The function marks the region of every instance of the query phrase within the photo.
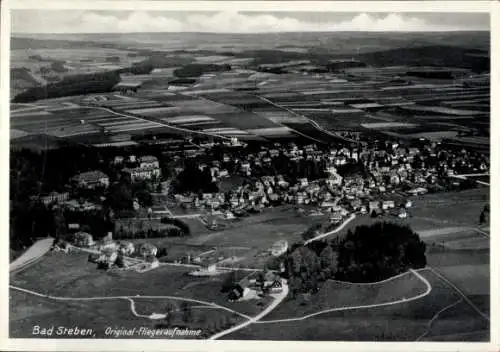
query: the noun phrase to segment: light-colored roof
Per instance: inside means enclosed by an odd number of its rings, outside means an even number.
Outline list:
[[[99,170],[95,170],[93,171],[85,172],[77,175],[72,178],[80,182],[96,182],[103,178],[108,178],[108,176],[101,171]]]
[[[140,161],[143,162],[157,162],[158,160],[155,156],[147,155],[148,156],[144,156],[140,157]]]

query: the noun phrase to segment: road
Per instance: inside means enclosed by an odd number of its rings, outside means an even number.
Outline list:
[[[55,239],[51,238],[46,238],[36,242],[25,252],[18,258],[11,263],[10,264],[9,270],[11,273],[20,271],[21,270],[36,262],[41,258],[49,251]]]
[[[343,137],[333,132],[327,130],[322,127],[315,121],[310,119],[306,116],[301,114],[294,110],[283,106],[276,103],[266,98],[260,96],[256,96],[261,100],[266,102],[278,108],[286,111],[294,115],[305,119],[312,125],[317,129],[322,132],[329,136],[351,143],[360,143],[358,141]],[[296,133],[306,137],[322,144],[324,144],[324,141],[320,141],[312,137],[306,135],[298,131],[291,129]]]
[[[329,309],[324,310],[314,313],[306,315],[301,317],[282,319],[274,320],[260,321],[256,322],[260,324],[277,323],[296,321],[300,321],[320,315],[334,312],[350,310],[355,310],[388,306],[410,302],[422,298],[426,296],[432,291],[432,287],[427,279],[426,279],[416,271],[412,269],[408,270],[424,283],[426,287],[426,291],[422,293],[409,298],[404,298],[399,300],[381,303],[372,304],[366,305],[348,306]]]
[[[283,291],[279,293],[270,295],[274,298],[273,302],[260,313],[259,314],[240,324],[228,329],[218,333],[210,337],[209,340],[214,340],[244,328],[249,325],[257,322],[261,320],[265,316],[275,309],[287,296],[289,292],[289,288],[287,283],[282,279],[283,287]]]
[[[356,216],[353,212],[353,214],[351,214],[349,218],[344,221],[340,226],[335,229],[331,231],[317,236],[306,241],[305,241],[304,245],[306,245],[310,243],[324,238],[336,233],[340,231],[350,222],[356,218]]]

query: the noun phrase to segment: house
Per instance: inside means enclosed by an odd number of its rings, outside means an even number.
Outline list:
[[[355,200],[352,200],[350,204],[353,210],[357,210],[361,207],[362,203],[361,200],[357,199],[353,199]]]
[[[309,183],[307,178],[300,178],[299,180],[298,178],[298,182],[300,186],[301,187],[306,187],[310,184]]]
[[[151,213],[155,215],[166,215],[170,217],[172,216],[172,214],[170,210],[164,205],[156,205],[158,206],[153,206],[147,210],[151,209]]]
[[[395,204],[393,200],[387,200],[382,202],[382,209],[385,210],[391,209],[395,207]]]
[[[118,257],[118,253],[116,251],[110,250],[106,250],[101,253],[101,254],[97,260],[98,266],[101,268],[107,269],[113,265],[116,261]]]
[[[224,219],[229,220],[235,219],[235,218],[234,214],[230,211],[226,211],[224,214]]]
[[[94,210],[102,208],[100,207],[102,206],[86,201],[68,200],[64,202],[63,206],[68,209],[72,211],[81,212]]]
[[[370,213],[371,212],[375,210],[379,210],[379,201],[370,201],[368,205],[368,209]]]
[[[229,173],[227,169],[220,169],[219,172],[219,177],[229,177]]]
[[[336,156],[334,160],[334,164],[337,166],[345,165],[347,162],[347,158],[344,156]]]
[[[109,186],[109,177],[105,174],[98,170],[93,171],[85,172],[73,177],[71,180],[81,187],[84,187],[89,189],[93,189],[97,187],[105,187]]]
[[[242,163],[241,163],[240,167],[240,171],[246,173],[250,171],[251,169],[250,163],[248,162],[244,162]]]
[[[331,208],[336,206],[338,204],[334,201],[323,201],[320,205],[320,207],[325,208]]]
[[[158,159],[154,156],[146,155],[148,156],[143,156],[139,158],[139,167],[142,168],[159,168],[159,163]]]
[[[113,162],[114,165],[119,165],[123,163],[124,161],[124,157],[122,156],[115,156]]]
[[[83,247],[89,247],[93,245],[95,243],[91,234],[84,232],[76,232],[73,237],[73,241],[76,246]]]
[[[133,243],[131,242],[121,242],[119,245],[118,251],[122,254],[128,256],[132,255],[134,252],[135,251],[135,247]]]
[[[409,208],[412,207],[412,202],[411,200],[407,200],[405,204],[405,208]]]
[[[56,203],[63,202],[69,199],[69,193],[67,192],[60,193],[56,192],[52,192],[47,195],[41,197],[41,201],[45,204],[47,205],[51,203],[58,202]]]
[[[80,224],[78,223],[69,223],[68,225],[68,229],[71,230],[79,230],[80,228]]]
[[[158,168],[150,166],[146,167],[125,168],[122,172],[129,174],[131,178],[132,182],[134,182],[140,180],[149,180],[153,178],[154,177],[158,178],[161,174],[161,170]]]
[[[107,251],[109,250],[114,251],[118,251],[119,247],[119,245],[115,242],[111,240],[103,239],[99,244],[99,250],[102,251]]]
[[[409,194],[414,195],[421,195],[426,194],[428,190],[427,189],[422,187],[419,187],[408,191]]]
[[[330,166],[325,169],[325,173],[327,173],[333,175],[337,174],[337,170],[334,166]]]
[[[152,256],[156,256],[158,249],[157,247],[149,243],[145,243],[141,245],[139,249],[139,254],[143,257]]]
[[[334,212],[330,217],[330,223],[334,224],[339,223],[343,220],[343,216],[342,216],[341,212]]]
[[[302,204],[304,204],[305,196],[303,193],[297,193],[295,196],[295,203],[299,205]]]
[[[279,293],[283,291],[283,285],[281,280],[274,280],[270,285],[266,286],[266,289],[268,289],[270,293]]]

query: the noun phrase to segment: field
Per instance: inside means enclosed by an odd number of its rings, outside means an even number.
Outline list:
[[[442,319],[447,319],[442,317],[429,328],[429,322],[439,311],[460,300],[460,295],[435,274],[428,270],[421,270],[420,274],[426,278],[433,288],[430,294],[420,299],[390,306],[356,309],[327,313],[306,319],[283,322],[269,323],[261,322],[224,337],[229,339],[295,340],[299,335],[301,340],[330,341],[414,341],[427,334],[427,329],[431,331],[433,338],[438,338],[437,335],[475,331],[485,331],[481,336],[473,336],[470,341],[485,341],[485,337],[489,336],[487,321],[474,310],[469,310],[467,306],[462,306],[463,311],[444,322],[437,324]],[[453,338],[449,339],[443,336],[444,340],[453,341]]]
[[[126,326],[150,325],[150,319],[134,317],[129,307],[131,303],[121,299],[96,299],[100,297],[130,296],[135,302],[137,313],[146,315],[163,312],[167,301],[173,301],[174,306],[179,306],[179,302],[185,299],[199,300],[204,303],[191,302],[192,306],[206,305],[212,302],[244,314],[255,315],[261,310],[261,306],[266,304],[266,300],[229,303],[224,294],[220,293],[221,283],[224,279],[225,274],[209,278],[196,278],[186,274],[194,269],[167,265],[145,273],[138,273],[134,271],[111,271],[107,272],[98,270],[95,265],[87,262],[87,255],[76,253],[68,255],[57,253],[50,253],[40,261],[11,278],[11,285],[53,296],[76,298],[89,297],[97,297],[90,301],[70,300],[51,300],[25,294],[16,290],[11,290],[11,305],[12,335],[18,337],[27,337],[32,326],[31,317],[35,316],[42,321],[49,321],[54,324],[72,326],[74,322],[70,324],[70,315],[61,312],[69,312],[86,311],[77,325],[95,328],[100,333],[95,337],[102,337],[103,327],[115,325],[117,321]],[[236,319],[233,313],[218,309],[195,308],[195,327],[217,322],[218,329],[222,328],[218,321],[226,320],[220,324],[229,324],[231,319]],[[203,290],[191,289],[198,285],[203,286]],[[146,296],[160,296],[165,298],[150,298]],[[57,270],[63,266],[68,270]],[[139,294],[144,298],[134,297]]]
[[[292,318],[298,318],[326,310],[342,308],[352,306],[362,306],[387,303],[398,300],[407,299],[422,294],[426,292],[426,285],[417,277],[409,272],[386,282],[370,284],[355,284],[339,281],[329,280],[321,284],[319,292],[313,295],[308,300],[298,297],[295,299],[288,299],[269,315],[262,321],[269,321]]]

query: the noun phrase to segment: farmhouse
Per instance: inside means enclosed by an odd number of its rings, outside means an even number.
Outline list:
[[[90,189],[93,189],[97,187],[105,187],[109,186],[109,177],[101,171],[97,170],[95,171],[91,171],[82,173],[77,175],[72,178],[72,181],[78,184],[78,186],[83,187]]]

